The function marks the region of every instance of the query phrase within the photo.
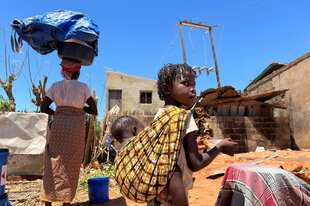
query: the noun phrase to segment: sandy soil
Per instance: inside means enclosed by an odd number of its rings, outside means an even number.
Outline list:
[[[194,173],[195,180],[193,189],[189,191],[189,199],[190,205],[201,206],[210,206],[215,204],[221,184],[223,176],[214,179],[206,178],[216,171],[220,169],[226,168],[229,164],[234,163],[242,163],[250,161],[270,155],[275,152],[269,151],[265,151],[263,152],[247,153],[237,154],[233,157],[225,155],[220,155],[206,168],[198,172]],[[277,156],[259,164],[277,167],[281,165],[288,170],[292,170],[298,166],[302,165],[310,168],[310,151],[276,151]],[[123,206],[121,205],[133,206],[146,205],[136,203],[121,196],[118,187],[110,187],[109,194],[110,198],[110,202],[101,205],[103,206],[114,205]],[[87,205],[88,198],[88,194],[85,192],[80,192],[76,198],[73,203],[76,205]]]
[[[216,201],[223,177],[223,176],[214,179],[206,178],[219,169],[227,168],[228,165],[232,163],[242,163],[255,160],[276,153],[277,156],[264,162],[261,162],[260,164],[277,167],[281,165],[288,170],[292,170],[300,165],[310,168],[310,151],[278,151],[274,152],[270,151],[265,151],[263,152],[247,153],[237,154],[233,157],[225,155],[220,155],[206,168],[198,172],[194,173],[194,188],[189,191],[189,199],[190,205],[201,206],[205,206],[214,205]],[[109,195],[110,201],[100,206],[109,206],[113,205],[118,206],[141,206],[147,204],[139,204],[125,198],[119,193],[119,188],[116,186],[109,188]],[[39,188],[42,183],[42,180],[36,180],[34,181],[19,181],[19,185],[22,185],[23,190],[31,190],[33,193],[27,197],[29,198],[35,198],[38,194]],[[83,206],[88,205],[88,190],[83,191],[78,191],[76,197],[72,203],[72,205],[79,206],[79,205]],[[8,187],[12,188],[11,193],[9,191],[9,199],[22,198],[14,196],[22,193],[14,193],[13,191],[14,185],[18,183],[8,181],[7,183]],[[37,201],[35,205],[44,205],[38,202]],[[59,203],[54,205],[60,205]]]

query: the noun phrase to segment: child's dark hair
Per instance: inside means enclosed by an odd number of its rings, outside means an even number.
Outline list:
[[[162,87],[163,84],[171,85],[176,78],[179,78],[183,76],[188,72],[194,74],[195,78],[197,77],[196,73],[189,65],[185,64],[167,64],[158,72],[158,76],[157,85],[159,98],[162,100],[164,100],[164,94],[161,87]]]
[[[111,133],[112,135],[117,141],[122,142],[123,140],[123,138],[127,138],[125,136],[128,131],[132,126],[136,126],[140,122],[135,118],[131,116],[125,115],[117,118],[114,122],[111,127]]]

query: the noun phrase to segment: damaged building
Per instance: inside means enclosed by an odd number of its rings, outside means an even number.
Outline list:
[[[276,63],[272,63],[257,77],[245,89],[247,95],[254,95],[277,90],[289,90],[283,94],[271,100],[272,103],[280,103],[286,106],[287,110],[275,109],[273,113],[275,117],[288,117],[289,121],[292,145],[292,149],[310,149],[310,121],[308,117],[310,113],[310,95],[307,94],[307,91],[310,87],[310,83],[308,79],[308,76],[310,72],[310,52],[309,52],[288,64]]]

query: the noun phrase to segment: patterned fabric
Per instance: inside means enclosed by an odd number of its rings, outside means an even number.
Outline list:
[[[60,65],[61,65],[62,68],[61,73],[62,77],[68,80],[71,80],[74,73],[80,70],[81,66],[81,64],[73,62],[63,59]]]
[[[41,191],[40,198],[45,201],[52,202],[71,202],[74,198],[76,192],[81,164],[83,159],[84,150],[85,124],[85,119],[83,110],[81,109],[70,107],[57,107],[57,108],[53,116],[53,121],[49,141],[46,148],[44,169],[43,182],[43,187]]]
[[[236,205],[259,206],[264,205],[269,206],[288,205],[292,205],[296,206],[300,205],[310,205],[310,185],[292,174],[282,169],[268,166],[240,163],[238,164],[231,164],[227,169],[224,176],[221,189],[216,204],[217,206],[228,205]]]
[[[181,136],[184,128],[185,122],[190,112],[171,105],[157,118],[148,126],[136,136],[131,139],[120,151],[115,160],[115,166],[116,180],[120,187],[121,193],[128,198],[137,202],[148,202],[156,197],[165,187],[172,176],[177,163],[182,139]]]

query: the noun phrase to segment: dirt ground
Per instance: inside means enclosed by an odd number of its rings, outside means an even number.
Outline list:
[[[227,168],[228,165],[232,163],[242,163],[251,161],[274,154],[277,154],[272,158],[260,163],[259,164],[277,167],[283,166],[287,170],[292,170],[300,165],[310,168],[310,151],[282,151],[278,150],[274,152],[270,151],[237,154],[233,157],[225,155],[220,155],[206,168],[198,172],[194,173],[194,188],[189,191],[189,201],[190,205],[201,206],[205,206],[214,205],[216,201],[223,177],[223,176],[214,179],[206,178],[219,169]],[[139,204],[125,198],[119,193],[119,189],[117,186],[109,187],[109,195],[110,201],[99,206],[109,206],[113,205],[118,206],[141,206],[146,204]],[[72,205],[79,206],[79,205],[83,206],[88,205],[88,192],[85,190],[81,190],[77,192],[76,197],[72,203]],[[35,181],[28,181],[28,183],[33,185],[29,187],[34,193],[33,199],[38,197],[38,186],[42,184],[40,179]],[[13,182],[7,181],[8,187],[13,188],[14,186]],[[14,197],[14,193],[9,193],[9,198],[10,202]],[[15,184],[25,184],[22,180]],[[34,205],[44,205],[38,203]],[[25,191],[28,189],[25,185]]]

